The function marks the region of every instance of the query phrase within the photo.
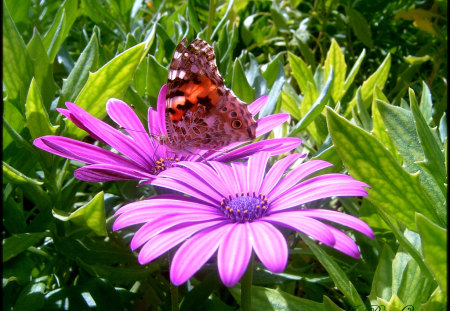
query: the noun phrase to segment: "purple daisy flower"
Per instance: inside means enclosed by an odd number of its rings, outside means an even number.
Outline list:
[[[171,264],[170,273],[171,282],[176,285],[184,283],[192,276],[217,252],[217,264],[220,277],[226,286],[232,286],[238,282],[245,271],[253,250],[266,268],[275,273],[283,272],[287,263],[288,255],[287,242],[276,226],[284,227],[299,231],[324,244],[355,258],[360,258],[360,253],[354,241],[342,232],[321,220],[333,222],[356,230],[374,239],[373,232],[368,225],[356,217],[335,211],[323,209],[300,209],[296,207],[312,201],[335,196],[366,196],[366,184],[344,174],[326,174],[306,179],[308,176],[333,165],[325,161],[315,160],[303,163],[284,174],[301,155],[291,154],[278,161],[265,173],[270,153],[262,152],[250,156],[248,162],[234,162],[230,165],[215,161],[205,163],[193,162],[180,162],[175,167],[160,174],[151,184],[178,191],[183,194],[170,194],[156,196],[149,199],[128,204],[120,208],[114,215],[118,216],[113,225],[113,230],[118,230],[131,225],[143,224],[135,234],[130,245],[133,250],[140,248],[138,259],[140,264],[146,264],[178,245],[182,244],[175,253]]]
[[[109,116],[125,133],[94,117],[77,105],[69,102],[65,103],[68,109],[58,109],[58,111],[98,141],[108,145],[118,153],[98,146],[61,136],[45,136],[35,139],[34,145],[48,152],[67,158],[88,164],[74,171],[75,178],[91,182],[99,182],[119,180],[140,180],[144,183],[149,183],[158,174],[179,161],[201,161],[213,159],[217,161],[229,161],[247,157],[258,151],[266,151],[274,155],[284,153],[293,149],[301,144],[301,140],[297,138],[279,138],[260,141],[242,146],[245,142],[234,143],[215,151],[199,150],[196,154],[188,155],[176,154],[163,144],[159,144],[156,138],[166,135],[164,116],[166,89],[165,84],[158,95],[158,112],[151,108],[148,112],[148,121],[149,135],[136,114],[127,104],[117,99],[110,99],[107,104],[106,109]],[[257,129],[256,133],[258,137],[267,133],[277,126],[283,123],[289,118],[289,114],[279,113],[257,120]],[[267,101],[267,96],[262,96],[247,107],[254,117]]]

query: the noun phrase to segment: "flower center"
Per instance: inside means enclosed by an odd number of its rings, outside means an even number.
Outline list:
[[[261,194],[257,195],[254,192],[253,195],[247,194],[242,193],[241,195],[237,194],[233,197],[230,194],[228,198],[222,198],[222,202],[220,204],[220,209],[228,218],[234,222],[250,222],[265,215],[268,209],[268,205],[266,196]]]
[[[159,160],[156,161],[154,166],[153,167],[151,172],[153,175],[157,175],[163,171],[173,166],[173,164],[179,161],[180,160],[176,157],[168,157],[168,156],[164,158],[161,157]]]

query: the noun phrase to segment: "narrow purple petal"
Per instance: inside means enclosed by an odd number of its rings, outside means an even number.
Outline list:
[[[199,176],[194,172],[188,169],[180,167],[172,167],[171,169],[161,172],[158,176],[158,178],[151,184],[168,188],[173,187],[173,182],[168,181],[169,179],[177,182],[176,188],[170,188],[173,190],[177,190],[212,203],[216,202],[222,198],[223,196],[210,185],[206,180]]]
[[[248,229],[245,223],[235,223],[227,236],[223,240],[218,249],[218,269],[220,277],[225,286],[231,287],[238,282],[246,270],[252,253],[252,247],[250,242]]]
[[[74,171],[74,176],[79,179],[84,181],[93,182],[101,182],[123,180],[127,180],[144,179],[151,180],[156,177],[144,171],[140,170],[136,170],[125,167],[112,164],[93,164],[86,166],[82,167]]]
[[[87,127],[83,124],[83,119],[79,120],[77,115],[76,114],[72,114],[70,110],[61,108],[57,108],[56,110],[76,125],[76,126],[85,131],[93,138],[101,142],[105,143],[102,138],[98,136],[94,133]],[[74,103],[66,102],[66,107],[68,104],[72,104]]]
[[[130,160],[103,148],[66,137],[58,136],[45,136],[38,138],[33,142],[35,146],[46,151],[60,156],[89,164],[104,163],[114,164],[120,166],[127,167],[131,169],[142,170],[143,168]]]
[[[159,93],[158,96],[157,103],[158,123],[159,127],[158,131],[164,135],[167,135],[166,127],[165,122],[165,114],[166,96],[167,84],[164,84],[161,88]]]
[[[362,182],[354,180],[352,177],[340,174],[325,174],[312,178],[293,187],[277,198],[272,198],[270,207],[272,212],[282,210],[316,200],[334,196],[366,196],[368,192],[362,187],[368,187],[368,185]]]
[[[286,241],[284,237],[279,230],[269,223],[262,221],[254,221],[251,223],[246,223],[253,247],[257,256],[264,265],[266,267],[271,271],[275,273],[280,273],[285,269],[288,257],[288,249]]]
[[[270,154],[266,152],[260,152],[249,158],[247,169],[247,184],[248,190],[246,190],[250,193],[256,193],[256,194],[260,193],[260,187],[262,183],[266,168],[267,162],[270,156]]]
[[[203,211],[201,214],[197,212],[188,214],[186,213],[178,215],[171,214],[169,209],[166,214],[160,217],[147,222],[136,232],[131,241],[130,246],[132,250],[135,250],[147,241],[162,232],[178,225],[187,225],[191,223],[202,222],[216,220],[224,217],[213,210],[207,212]]]
[[[86,111],[74,104],[66,103],[72,114],[76,114],[78,119],[82,119],[85,126],[98,136],[102,138],[104,142],[116,149],[118,151],[132,160],[149,169],[153,166],[153,162],[148,162],[145,156],[146,150],[140,147],[129,137],[125,135],[111,126],[87,113]]]
[[[266,194],[270,193],[273,188],[279,181],[288,168],[298,159],[303,155],[297,153],[289,155],[278,161],[274,164],[266,175],[259,193]]]
[[[254,116],[259,112],[266,103],[269,96],[265,95],[261,97],[260,97],[247,106],[248,109],[250,113]]]
[[[233,170],[230,165],[221,162],[213,161],[208,161],[208,162],[213,168],[214,169],[221,180],[221,183],[224,190],[222,192],[227,194],[225,196],[238,193],[240,189],[239,189],[237,184],[234,182],[234,175]]]
[[[257,122],[256,137],[258,137],[267,133],[274,129],[276,127],[287,121],[289,119],[290,115],[286,113],[277,113],[279,114],[274,114],[263,118],[258,120]]]
[[[344,233],[335,228],[330,226],[329,229],[331,231],[335,238],[336,242],[334,246],[331,246],[337,250],[357,259],[361,258],[360,257],[360,253],[358,247],[354,241],[348,236]]]
[[[325,168],[332,166],[332,164],[328,162],[320,160],[311,160],[313,161],[306,162],[297,167],[290,172],[273,188],[269,194],[270,197],[276,198],[286,191],[293,187],[293,186],[301,181],[305,178],[314,173]]]
[[[281,226],[290,228],[301,232],[329,246],[333,246],[336,242],[334,236],[330,230],[328,225],[314,219],[302,216],[297,214],[295,215],[284,213],[275,213],[265,217],[264,220]]]
[[[223,224],[196,234],[186,241],[181,246],[174,255],[170,269],[170,278],[172,283],[177,286],[182,284],[188,280],[192,276],[203,266],[216,251],[223,239],[227,236],[234,226],[233,224]]]
[[[331,210],[321,209],[307,209],[305,210],[286,211],[285,213],[298,213],[303,216],[312,218],[317,219],[321,219],[326,220],[340,224],[358,231],[366,235],[372,239],[375,239],[375,236],[372,230],[365,222],[358,218],[341,212]]]
[[[223,184],[220,179],[218,175],[211,167],[203,163],[195,162],[182,161],[177,163],[177,165],[185,167],[191,170],[201,178],[208,184],[209,184],[211,188],[218,192],[222,196],[226,196],[228,193],[224,189]]]
[[[154,152],[154,146],[155,142],[152,142],[140,120],[134,111],[125,103],[117,99],[112,98],[107,101],[106,108],[107,112],[111,119],[124,129],[134,140],[137,144],[147,151],[144,155],[146,155],[149,162],[152,162],[151,158]]]
[[[184,226],[172,229],[159,234],[146,242],[146,243],[141,249],[139,253],[138,260],[141,265],[147,264],[158,257],[179,244],[197,232],[216,225],[222,222],[220,221],[212,221],[195,224],[191,224]]]
[[[236,193],[246,193],[250,190],[248,190],[247,181],[247,165],[246,163],[238,162],[233,162],[232,161],[231,166],[233,170],[235,181],[238,186],[238,192]]]

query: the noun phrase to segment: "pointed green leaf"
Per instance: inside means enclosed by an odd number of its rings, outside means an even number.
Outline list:
[[[53,67],[49,59],[41,38],[39,33],[36,28],[35,28],[31,39],[27,45],[27,50],[30,57],[33,63],[34,74],[34,78],[41,94],[44,106],[48,111],[52,102],[57,86],[54,80],[53,73]]]
[[[319,95],[312,83],[308,82],[306,90],[305,90],[303,99],[300,105],[300,111],[302,116],[303,116],[307,115],[310,110],[311,112],[312,107],[317,99]],[[319,144],[322,142],[319,132],[315,123],[316,122],[312,122],[305,128],[308,132],[313,138],[316,143]]]
[[[385,300],[390,300],[392,293],[392,262],[394,258],[394,253],[386,243],[383,248],[383,249],[379,258],[378,264],[376,268],[372,283],[372,286],[369,298],[371,300],[371,304],[374,305],[377,303],[377,298],[381,298]]]
[[[96,235],[101,236],[107,236],[106,227],[105,211],[104,202],[103,192],[99,192],[93,199],[84,205],[68,216],[62,216],[55,209],[53,212],[54,217],[63,221],[72,221],[79,226],[84,227],[90,228]]]
[[[31,83],[26,102],[26,110],[27,126],[30,132],[33,139],[43,136],[48,135],[54,135],[56,131],[59,126],[52,126],[49,119],[47,112],[43,104],[41,96],[35,79],[33,77]]]
[[[270,115],[275,111],[276,105],[279,99],[282,88],[285,82],[285,78],[283,74],[282,76],[279,76],[273,85],[268,95],[268,98],[266,103],[259,113],[259,118],[261,118]]]
[[[446,197],[446,189],[445,185],[447,182],[447,172],[445,166],[444,154],[440,148],[439,143],[429,127],[427,122],[415,102],[411,100],[411,109],[414,119],[418,135],[423,151],[425,158],[424,160],[418,163],[422,167],[427,170],[436,181]],[[424,88],[422,98],[425,97],[427,93]]]
[[[289,137],[294,135],[308,126],[322,111],[328,101],[328,96],[331,82],[333,78],[333,69],[331,69],[325,85],[321,91],[319,96],[314,103],[311,108],[302,118],[291,130]]]
[[[138,45],[127,50],[115,57],[96,72],[90,74],[88,80],[75,101],[76,104],[87,111],[94,116],[101,119],[106,115],[105,104],[109,98],[121,98],[126,91],[137,67],[143,56],[145,46],[145,42]],[[87,135],[85,132],[77,127],[71,122],[67,122],[65,135],[80,139]]]
[[[363,60],[365,56],[365,49],[363,49],[363,50],[353,66],[345,80],[343,88],[343,95],[348,90],[350,86],[353,82],[355,77],[358,72]]]
[[[329,297],[325,296],[323,296],[323,310],[326,311],[344,311],[344,310],[336,305]]]
[[[380,66],[363,84],[361,88],[361,96],[365,107],[369,109],[372,99],[372,97],[375,86],[378,86],[379,89],[382,90],[387,80],[391,64],[391,57],[389,53]],[[351,110],[356,104],[356,96],[348,105],[345,115],[348,115],[351,111]]]
[[[433,108],[432,97],[431,93],[426,83],[423,80],[422,85],[422,95],[420,103],[420,110],[427,125],[432,121],[432,112]]]
[[[3,252],[2,250],[3,256],[3,263],[13,258],[38,242],[45,237],[49,235],[47,232],[35,232],[33,233],[25,233],[15,234],[3,240]]]
[[[368,23],[362,14],[350,7],[346,6],[345,9],[351,25],[354,32],[357,38],[367,46],[372,49],[374,44],[372,38],[372,34]]]
[[[322,304],[314,301],[298,297],[279,290],[257,286],[252,286],[252,310],[271,310],[316,311],[322,309]],[[241,293],[240,283],[229,290],[237,302],[240,303]]]
[[[5,3],[3,1],[3,81],[9,101],[18,98],[24,102],[28,87],[32,77],[32,63],[27,52],[25,44],[16,27],[10,15]],[[23,106],[18,108],[20,112],[24,112]]]
[[[255,90],[251,87],[246,78],[244,70],[241,63],[239,59],[236,59],[234,63],[233,69],[232,84],[232,88],[234,92],[237,96],[239,98],[245,102],[250,103],[255,99]]]
[[[446,197],[440,187],[427,170],[422,169],[417,163],[425,158],[418,134],[412,111],[395,106],[386,104],[382,102],[377,102],[376,105],[380,113],[389,135],[396,147],[403,160],[404,169],[410,173],[415,173],[420,170],[419,179],[422,186],[422,190],[426,195],[431,205],[427,208],[440,217],[441,221],[445,221],[445,215]],[[411,94],[411,102],[414,102],[413,95]]]
[[[148,95],[156,100],[158,96],[161,87],[167,82],[168,74],[168,69],[163,66],[157,61],[153,55],[148,55],[147,84],[146,90]]]
[[[289,62],[292,71],[292,75],[296,81],[300,88],[303,93],[306,91],[307,85],[308,82],[312,83],[315,88],[317,89],[311,69],[306,65],[302,59],[296,56],[290,52],[288,52]]]
[[[414,219],[415,212],[419,212],[429,217],[435,221],[439,221],[433,210],[429,201],[420,186],[417,174],[412,175],[405,171],[390,152],[372,135],[356,126],[337,114],[331,109],[327,109],[327,120],[328,126],[334,145],[344,164],[352,176],[370,185],[371,189],[367,189],[369,194],[368,199],[377,206],[412,230],[416,230]]]
[[[292,86],[288,83],[286,83],[283,87],[281,94],[282,104],[282,109],[287,112],[294,118],[298,120],[300,120],[301,116],[300,107],[301,100],[300,98],[296,93]]]
[[[330,87],[330,94],[332,99],[335,104],[340,100],[344,93],[344,84],[347,67],[344,55],[341,50],[337,42],[333,38],[331,44],[331,45],[326,57],[325,64],[325,79],[327,78],[332,68],[334,75]]]
[[[358,114],[359,119],[360,119],[364,129],[370,132],[373,128],[373,123],[368,111],[367,111],[366,107],[364,107],[361,95],[360,89],[359,87],[356,93],[357,104]]]
[[[267,65],[267,69],[263,72],[263,76],[266,81],[269,88],[271,88],[279,76],[284,76],[283,59],[282,55],[281,54],[277,54]]]
[[[95,32],[93,32],[93,35],[76,62],[75,65],[67,78],[63,83],[60,100],[62,103],[66,101],[72,102],[76,99],[89,77],[89,72],[96,68],[98,60],[98,46],[97,37]]]
[[[311,239],[304,234],[300,234],[302,239],[313,252],[318,260],[327,271],[336,286],[346,297],[350,305],[355,306],[360,305],[360,306],[364,305],[363,301],[357,292],[352,283],[348,278],[346,274],[335,260],[330,256],[319,246]]]
[[[442,291],[446,294],[447,292],[447,229],[440,227],[422,215],[416,215],[416,222],[421,238],[423,251],[426,265],[429,267],[434,277]]]
[[[49,29],[45,34],[43,40],[44,45],[51,63],[53,63],[54,59],[59,51],[61,45],[64,41],[68,34],[78,14],[78,0],[65,0],[58,10],[55,17],[53,23]]]
[[[426,303],[421,306],[423,306],[423,310],[442,310],[442,311],[447,309],[447,293],[444,293],[438,286]]]

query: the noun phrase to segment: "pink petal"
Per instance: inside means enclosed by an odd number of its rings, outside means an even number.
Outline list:
[[[279,113],[277,114],[271,115],[258,120],[257,122],[256,137],[259,137],[269,132],[289,119],[290,115],[285,113]]]
[[[277,198],[271,197],[268,199],[271,200],[270,207],[272,212],[282,210],[320,199],[336,196],[366,196],[367,194],[366,190],[361,187],[368,187],[365,183],[355,180],[350,176],[339,174],[327,174],[315,177],[301,183],[293,187]]]
[[[269,194],[269,196],[275,198],[279,196],[283,193],[291,188],[305,178],[314,173],[325,168],[332,166],[332,164],[328,162],[320,160],[313,160],[303,163],[294,169],[290,172],[273,188]]]
[[[268,159],[269,159],[270,155],[268,152],[259,152],[249,158],[247,168],[247,184],[248,190],[247,190],[250,194],[255,193],[257,194],[260,193],[260,187],[263,180]]]
[[[234,174],[233,170],[230,165],[221,162],[213,161],[208,161],[208,162],[213,168],[216,172],[220,179],[223,188],[222,193],[226,193],[226,197],[229,195],[238,193],[240,189],[238,188],[238,184],[234,182],[230,182],[230,181],[234,181]]]
[[[218,269],[221,280],[228,287],[234,286],[240,279],[246,270],[251,257],[252,249],[249,237],[248,229],[245,223],[235,223],[232,228],[219,246],[218,255]]]
[[[234,226],[233,224],[224,224],[201,232],[196,234],[186,241],[181,246],[174,255],[170,269],[170,278],[172,283],[177,286],[182,284],[188,280],[192,276],[203,266],[216,251],[223,239],[227,236]]]
[[[335,237],[336,242],[334,246],[331,246],[337,250],[357,259],[361,258],[360,257],[360,253],[358,247],[354,241],[348,236],[344,233],[335,228],[330,226],[329,229]]]
[[[107,163],[127,167],[131,169],[141,170],[144,169],[133,162],[117,154],[94,145],[93,145],[69,138],[60,136],[42,136],[42,137],[35,139],[33,143],[37,147],[46,151],[60,156],[89,164],[102,163]]]
[[[265,95],[261,97],[260,97],[254,101],[250,104],[247,107],[250,113],[254,116],[259,112],[266,103],[269,96]]]
[[[165,119],[166,98],[167,83],[166,85],[165,83],[161,88],[159,93],[158,96],[157,103],[158,123],[159,126],[158,131],[164,135],[167,135]]]
[[[288,249],[286,241],[284,237],[279,230],[269,223],[262,221],[254,221],[250,223],[246,223],[252,244],[256,254],[262,263],[272,272],[277,273],[283,272],[287,264],[288,254]]]
[[[279,181],[287,169],[298,159],[303,155],[297,153],[289,155],[278,161],[274,164],[266,175],[262,184],[260,191],[261,194],[266,194],[270,192],[273,188]]]
[[[358,218],[344,213],[330,210],[322,209],[309,209],[305,210],[292,211],[291,213],[298,213],[302,215],[302,216],[331,221],[348,227],[358,231],[364,234],[373,239],[375,239],[375,236],[372,230],[365,222]],[[285,211],[289,214],[291,211]]]
[[[136,143],[148,151],[144,154],[151,160],[153,155],[154,147],[155,142],[151,142],[151,141],[147,133],[140,120],[134,111],[125,103],[117,99],[112,98],[107,101],[106,108],[107,112],[111,119],[124,129],[133,138]]]
[[[207,212],[203,211],[202,213],[187,213],[176,215],[178,214],[167,214],[160,217],[147,222],[136,232],[131,241],[130,246],[132,250],[135,250],[147,241],[162,232],[179,225],[187,225],[191,223],[212,221],[213,220],[217,220],[224,217],[216,211],[211,210]]]
[[[268,216],[264,217],[264,220],[273,223],[299,231],[329,246],[333,246],[336,242],[334,236],[329,229],[330,226],[326,225],[321,222],[311,218],[306,217],[296,214],[279,213],[275,213]]]
[[[238,192],[235,194],[240,193],[246,193],[250,190],[248,190],[247,181],[247,165],[246,163],[238,162],[232,162],[231,165],[232,169],[233,169],[235,181],[238,186],[237,188]]]
[[[148,263],[182,242],[197,232],[216,225],[221,223],[221,221],[212,221],[195,224],[192,224],[161,233],[146,242],[146,243],[141,249],[139,253],[138,260],[141,265],[147,264]]]
[[[155,178],[155,176],[141,170],[136,170],[121,166],[110,164],[93,164],[91,165],[85,166],[75,170],[74,175],[78,179],[89,182],[101,182],[123,180],[127,180],[144,179],[151,180]]]

